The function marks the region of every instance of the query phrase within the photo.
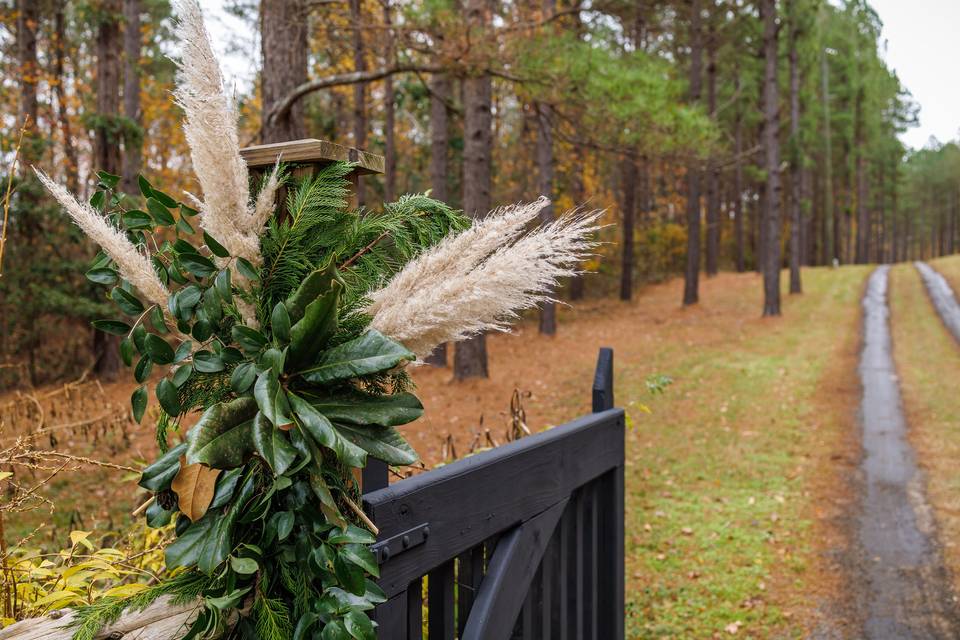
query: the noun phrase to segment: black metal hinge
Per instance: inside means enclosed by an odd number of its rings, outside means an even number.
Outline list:
[[[429,523],[424,523],[399,534],[382,541],[378,542],[371,547],[379,564],[382,564],[388,560],[412,548],[424,543],[429,536],[430,532]]]

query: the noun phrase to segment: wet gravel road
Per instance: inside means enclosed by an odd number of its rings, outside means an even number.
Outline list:
[[[937,542],[929,507],[924,498],[922,476],[918,470],[913,450],[906,438],[907,426],[902,409],[896,372],[892,355],[887,302],[888,267],[882,265],[871,274],[863,301],[864,319],[864,343],[859,370],[863,389],[861,409],[863,457],[861,468],[864,482],[858,529],[860,593],[856,595],[865,608],[864,637],[872,640],[960,638],[960,625],[949,579]]]

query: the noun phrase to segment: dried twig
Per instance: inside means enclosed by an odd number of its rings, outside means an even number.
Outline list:
[[[29,116],[27,116],[20,130],[17,144],[15,148],[13,160],[9,169],[7,184],[3,200],[3,212],[2,227],[0,227],[0,277],[2,277],[3,271],[3,263],[4,251],[7,239],[7,229],[9,217],[10,202],[12,195],[12,183],[13,179],[19,159],[23,137],[29,122]]]

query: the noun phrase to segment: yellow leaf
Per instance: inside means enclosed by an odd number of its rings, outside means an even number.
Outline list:
[[[171,484],[171,489],[178,495],[179,510],[192,521],[200,519],[206,512],[213,498],[216,481],[221,471],[199,463],[187,465],[185,456],[180,456],[180,470]]]
[[[93,531],[85,531],[75,530],[70,533],[70,538],[72,546],[76,546],[78,543],[81,544],[89,550],[93,552],[94,548],[88,539],[92,532]]]
[[[57,605],[50,608],[58,608],[70,604],[78,602],[83,603],[83,597],[71,591],[59,590],[50,593],[39,599],[33,604],[37,606]]]
[[[14,475],[12,474],[14,473],[7,471],[2,471],[4,472],[0,472],[0,481],[4,480]]]
[[[123,598],[131,596],[142,591],[147,588],[147,585],[140,583],[131,583],[133,584],[120,585],[107,590],[103,595],[107,597],[116,597]]]

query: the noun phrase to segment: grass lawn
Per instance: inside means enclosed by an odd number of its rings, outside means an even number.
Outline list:
[[[914,267],[908,264],[897,266],[892,270],[890,300],[894,354],[910,431],[910,439],[917,451],[920,465],[924,469],[928,501],[932,507],[947,563],[954,577],[954,584],[960,589],[960,545],[960,477],[956,470],[956,462],[960,456],[960,406],[957,402],[957,383],[960,378],[960,348],[940,320]],[[931,261],[931,265],[945,275],[955,291],[960,291],[960,257],[952,257]]]

